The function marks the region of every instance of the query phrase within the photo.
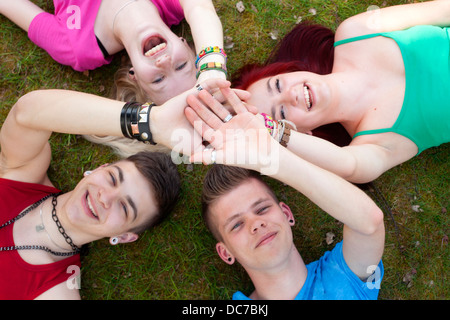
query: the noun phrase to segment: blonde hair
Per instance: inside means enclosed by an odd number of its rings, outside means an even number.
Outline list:
[[[122,65],[116,72],[114,76],[114,85],[112,89],[110,97],[116,100],[126,102],[131,102],[136,101],[144,103],[150,100],[142,89],[129,76],[129,71],[132,66],[130,60],[126,55],[122,59]],[[171,150],[165,146],[145,144],[139,141],[125,137],[109,136],[87,135],[83,135],[84,138],[89,141],[95,143],[105,145],[112,148],[117,155],[122,158],[125,158],[142,151],[150,151],[161,152],[169,154]]]

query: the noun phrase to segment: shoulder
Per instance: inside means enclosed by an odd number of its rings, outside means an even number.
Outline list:
[[[378,32],[376,27],[377,21],[377,16],[380,12],[376,10],[371,10],[348,18],[341,23],[336,30],[335,37],[335,41],[337,41],[370,34]]]
[[[79,300],[81,299],[80,294],[78,289],[73,288],[69,288],[69,287],[66,282],[62,282],[43,293],[34,300]]]

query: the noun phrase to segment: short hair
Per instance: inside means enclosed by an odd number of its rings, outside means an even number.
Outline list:
[[[176,165],[172,161],[170,156],[164,153],[145,151],[133,155],[124,160],[134,163],[137,169],[146,179],[149,184],[150,188],[153,193],[153,197],[157,210],[156,214],[150,219],[140,226],[135,228],[131,231],[139,234],[150,228],[160,224],[172,211],[178,199],[181,187],[180,178]]]
[[[215,164],[209,169],[204,179],[201,199],[202,209],[202,218],[208,229],[218,241],[222,241],[222,236],[213,222],[211,218],[211,208],[214,203],[234,189],[246,182],[252,179],[255,179],[260,182],[265,186],[272,197],[278,202],[276,195],[273,191],[261,177],[261,176],[258,172],[237,167]]]

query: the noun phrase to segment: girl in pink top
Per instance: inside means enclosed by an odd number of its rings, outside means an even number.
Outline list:
[[[91,70],[110,63],[114,54],[125,49],[130,57],[132,67],[129,71],[129,76],[144,93],[147,99],[159,104],[193,87],[196,82],[196,75],[201,65],[196,66],[196,55],[207,47],[223,47],[223,37],[222,26],[211,0],[88,0],[54,0],[55,14],[49,14],[28,0],[0,0],[0,12],[26,31],[33,42],[44,49],[59,63],[70,66],[77,71]],[[199,82],[211,77],[226,78],[225,55],[215,54],[202,58],[202,64],[209,62],[218,62],[222,68],[207,69],[197,75]],[[186,42],[171,31],[170,26],[180,23],[184,17],[189,23],[194,40],[196,53],[192,51]]]

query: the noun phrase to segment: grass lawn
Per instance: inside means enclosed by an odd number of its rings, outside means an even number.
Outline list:
[[[208,168],[204,166],[180,164],[179,169],[183,183],[182,195],[171,218],[150,232],[146,231],[136,243],[111,247],[106,239],[91,244],[89,254],[82,258],[81,294],[83,299],[101,300],[112,299],[130,300],[145,299],[230,299],[233,291],[240,290],[248,294],[252,287],[244,271],[237,264],[231,267],[222,262],[214,251],[215,242],[205,229],[200,216],[200,196],[203,177]],[[447,281],[449,266],[448,236],[449,232],[449,144],[427,150],[415,158],[387,172],[374,182],[375,187],[367,191],[384,210],[387,236],[383,260],[385,272],[379,297],[381,300],[446,299],[450,297]],[[371,5],[382,7],[410,1],[254,0],[244,0],[245,11],[241,13],[236,9],[236,0],[214,0],[217,10],[222,21],[226,38],[229,70],[232,75],[245,62],[262,62],[279,39],[301,19],[308,19],[335,29],[346,17],[365,11]],[[112,64],[87,73],[79,73],[58,64],[28,39],[26,34],[4,17],[0,15],[0,124],[18,97],[30,91],[45,88],[57,88],[75,90],[108,96],[114,73],[120,64],[120,54],[115,58]],[[342,238],[342,224],[327,215],[296,191],[273,180],[268,180],[281,200],[289,204],[296,217],[297,222],[294,228],[294,239],[306,263],[316,260]],[[117,159],[108,148],[91,144],[79,136],[55,134],[52,138],[53,160],[50,170],[50,177],[57,187],[65,191],[71,190],[82,177],[84,171]],[[53,11],[52,1],[35,1],[48,11]],[[335,234],[335,241],[330,246],[325,242],[328,231]],[[178,34],[189,32],[186,24],[175,29]],[[377,194],[383,194],[386,204],[381,199]]]

